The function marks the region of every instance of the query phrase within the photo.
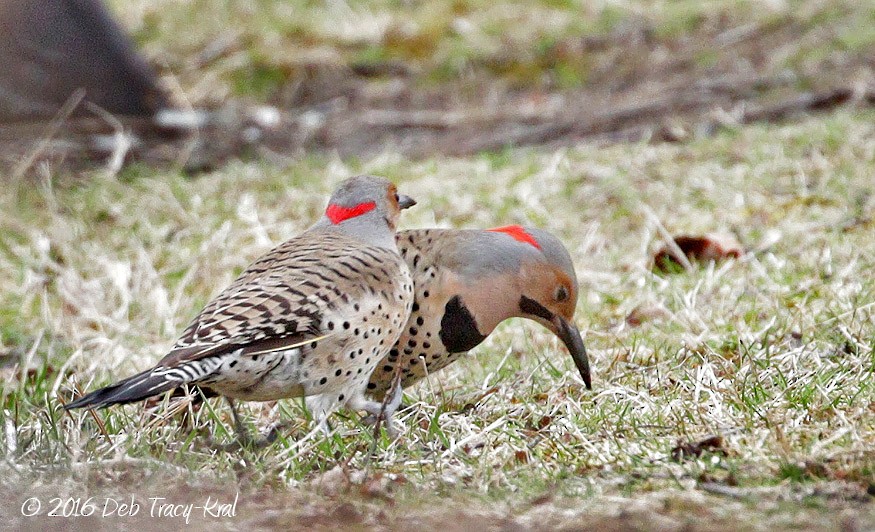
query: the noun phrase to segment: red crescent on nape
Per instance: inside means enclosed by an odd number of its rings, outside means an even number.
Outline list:
[[[541,248],[540,244],[536,241],[532,235],[526,232],[524,228],[518,225],[510,225],[486,230],[492,232],[498,232],[507,234],[516,240],[520,242],[526,243],[540,250]]]
[[[326,209],[325,214],[334,225],[338,224],[344,221],[364,214],[376,208],[375,202],[371,201],[372,202],[361,203],[352,207],[345,207],[334,204],[330,204]]]

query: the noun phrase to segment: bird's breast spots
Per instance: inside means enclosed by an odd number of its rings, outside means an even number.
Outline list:
[[[325,214],[334,225],[338,224],[344,221],[364,214],[376,208],[376,203],[372,201],[370,202],[361,203],[352,207],[346,207],[330,203],[326,209]]]
[[[489,229],[486,231],[493,232],[498,232],[507,234],[516,240],[520,242],[526,243],[540,250],[541,246],[530,233],[527,232],[522,226],[516,225],[510,225],[501,227]]]
[[[447,302],[441,322],[441,328],[439,334],[441,340],[448,352],[452,353],[468,351],[483,341],[487,337],[480,333],[477,327],[476,320],[462,301],[460,296],[456,295]]]

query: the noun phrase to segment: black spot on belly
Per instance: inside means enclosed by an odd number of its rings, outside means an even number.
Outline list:
[[[447,351],[451,353],[465,352],[480,344],[486,338],[478,331],[476,321],[458,295],[450,299],[446,305],[444,314],[441,321],[439,336]]]

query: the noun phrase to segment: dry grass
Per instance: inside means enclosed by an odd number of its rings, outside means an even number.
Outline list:
[[[519,150],[470,158],[410,162],[390,153],[358,162],[318,158],[295,160],[282,167],[261,163],[234,163],[196,179],[130,167],[116,180],[95,172],[72,184],[52,174],[0,191],[0,346],[5,454],[0,483],[7,496],[0,513],[20,525],[36,524],[19,515],[24,496],[154,496],[157,491],[184,503],[242,492],[238,518],[221,522],[269,527],[352,525],[404,528],[447,521],[454,526],[587,526],[677,529],[875,526],[866,490],[875,484],[875,359],[872,336],[875,250],[870,162],[875,154],[875,114],[844,112],[787,126],[747,127],[685,145],[624,145],[541,151]],[[229,412],[221,401],[176,417],[132,406],[87,414],[62,415],[60,404],[74,388],[90,389],[149,366],[162,355],[188,320],[257,255],[315,221],[331,188],[340,178],[362,172],[386,175],[421,202],[404,220],[404,226],[483,227],[522,221],[551,229],[566,242],[575,260],[582,290],[577,314],[593,361],[594,391],[585,393],[562,346],[545,331],[525,322],[508,322],[468,359],[406,393],[409,407],[399,419],[407,429],[399,440],[380,439],[375,456],[368,458],[372,439],[353,416],[337,416],[333,437],[314,436],[298,401],[248,406],[246,420],[261,431],[280,418],[295,422],[283,438],[264,451],[220,451],[231,440]],[[751,251],[740,259],[664,277],[651,273],[648,261],[660,241],[648,209],[673,233],[731,232]],[[672,460],[673,447],[714,434],[722,436],[722,446],[681,461]],[[78,525],[105,527],[135,521],[80,519]],[[653,318],[634,328],[624,319],[635,309]],[[428,507],[435,493],[449,499],[441,508]],[[137,526],[163,526],[143,517]]]

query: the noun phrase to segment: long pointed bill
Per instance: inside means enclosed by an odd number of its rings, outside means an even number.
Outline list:
[[[574,361],[587,388],[591,390],[591,379],[589,362],[584,343],[581,334],[574,324],[570,323],[557,315],[553,321],[557,331],[558,336],[566,346]]]

